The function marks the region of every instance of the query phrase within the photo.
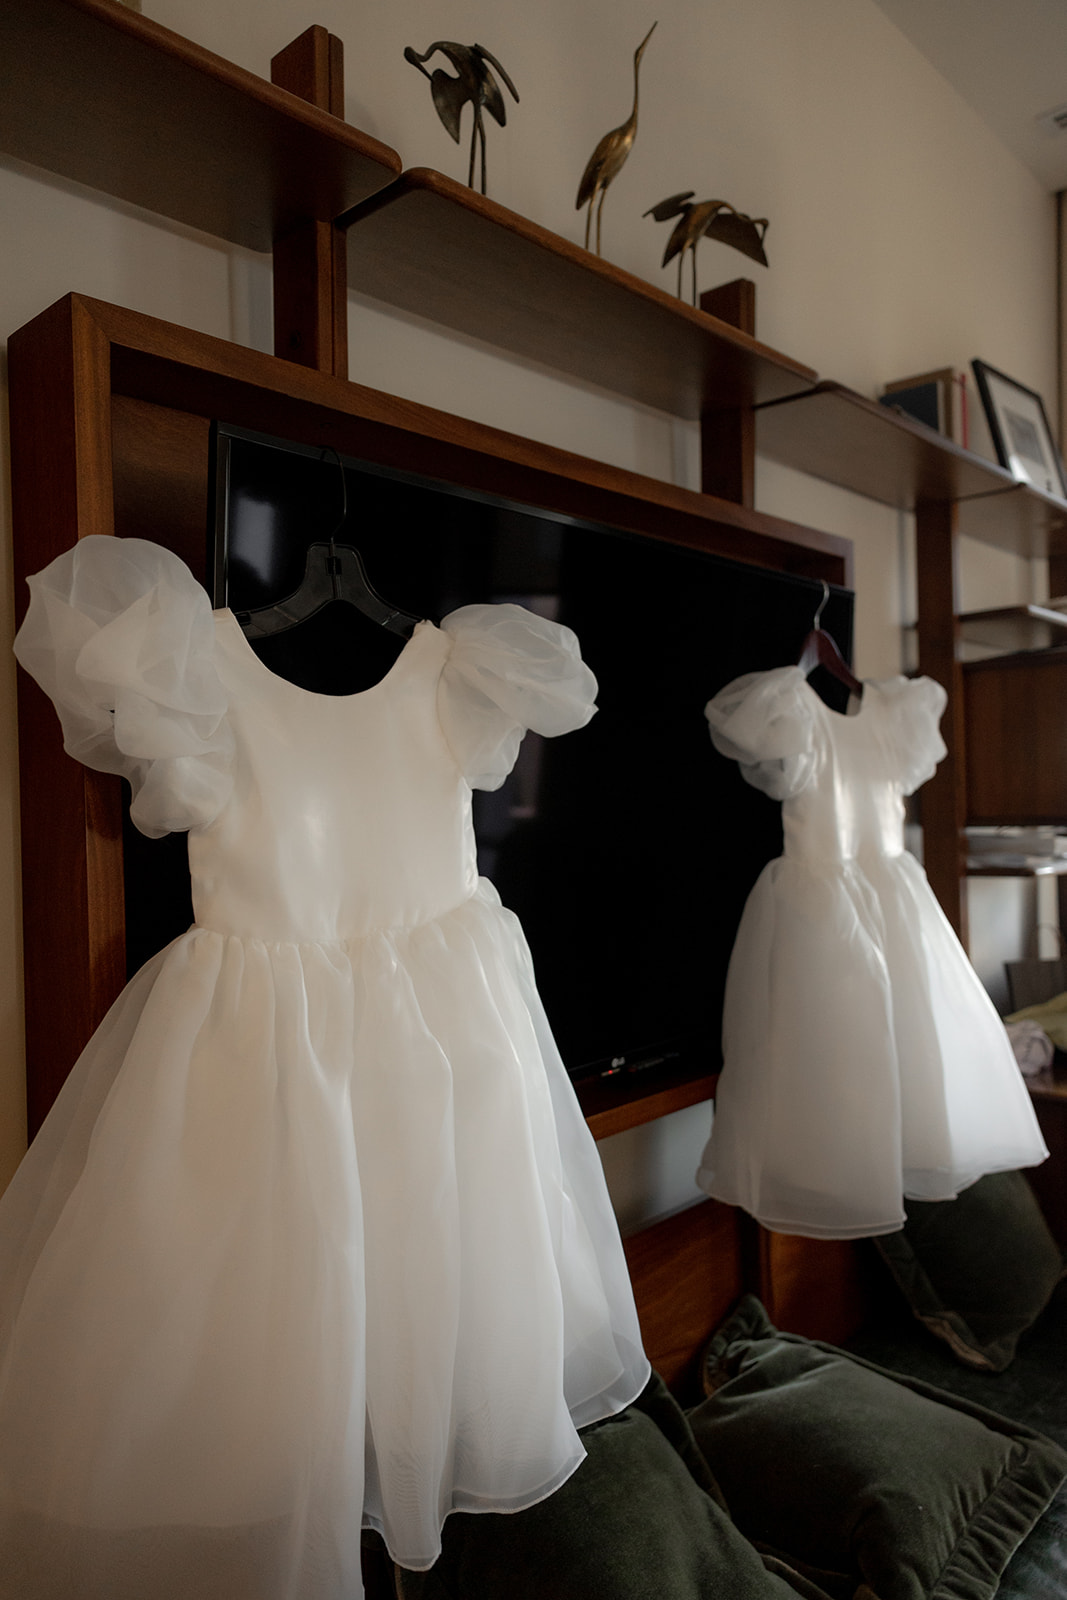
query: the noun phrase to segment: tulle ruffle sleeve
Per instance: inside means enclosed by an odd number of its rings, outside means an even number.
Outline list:
[[[450,640],[450,652],[441,674],[438,696],[439,720],[456,763],[472,787],[491,790],[501,786],[514,764],[523,735],[529,729],[550,737],[585,726],[595,713],[596,678],[582,660],[576,635],[568,628],[513,604],[463,606],[445,618],[440,627]]]
[[[132,787],[131,819],[150,838],[205,825],[217,816],[232,791],[232,736],[226,721],[226,697],[214,664],[214,628],[208,595],[176,555],[143,539],[89,536],[30,579],[31,603],[14,645],[17,659],[55,703],[68,753],[92,769],[125,775]]]
[[[725,756],[738,762],[744,779],[776,800],[786,800],[801,792],[813,777],[817,760],[811,706],[804,673],[800,667],[793,666],[745,675],[729,683],[704,708],[714,746]]]
[[[946,690],[935,680],[928,677],[909,679],[899,676],[883,681],[879,686],[887,702],[886,727],[896,771],[904,794],[910,794],[931,778],[948,751],[938,727],[947,702]]]

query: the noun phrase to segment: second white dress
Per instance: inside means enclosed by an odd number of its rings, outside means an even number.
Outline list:
[[[838,714],[825,705],[796,666],[743,676],[714,696],[706,711],[715,747],[738,762],[747,781],[783,803],[784,851],[764,869],[749,896],[732,953],[724,1004],[723,1062],[709,1142],[696,1180],[710,1195],[743,1207],[767,1227],[784,1233],[841,1238],[895,1232],[904,1222],[902,1198],[950,1199],[985,1173],[1035,1165],[1048,1154],[1001,1020],[904,840],[904,798],[929,778],[946,751],[938,729],[946,694],[931,678],[868,683],[855,715]]]

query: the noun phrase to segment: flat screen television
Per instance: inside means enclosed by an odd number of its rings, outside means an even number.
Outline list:
[[[331,536],[360,550],[373,588],[404,611],[435,620],[467,602],[514,601],[573,627],[599,683],[598,713],[585,730],[550,741],[528,734],[514,772],[500,791],[474,794],[479,865],[522,922],[533,955],[538,985],[567,1068],[576,1080],[675,1069],[696,1073],[718,1070],[724,976],[743,902],[760,869],[781,850],[780,807],[744,783],[735,765],[713,750],[702,710],[710,695],[741,673],[794,662],[823,592],[821,583],[711,556],[674,543],[563,517],[220,423],[213,426],[207,563],[215,605],[241,612],[283,598],[300,584],[309,542]],[[351,693],[380,679],[404,642],[345,606],[332,606],[307,623],[253,645],[267,666],[317,692]],[[848,657],[851,647],[852,595],[833,587],[821,620]],[[814,683],[833,701],[840,685]]]

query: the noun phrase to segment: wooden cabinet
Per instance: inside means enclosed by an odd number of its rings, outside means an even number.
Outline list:
[[[1067,825],[1067,650],[1051,649],[991,658],[965,664],[962,671],[966,751],[966,822],[975,825]]]

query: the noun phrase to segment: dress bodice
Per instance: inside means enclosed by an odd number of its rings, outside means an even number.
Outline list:
[[[196,922],[220,932],[298,943],[348,941],[377,929],[408,926],[436,917],[473,894],[477,879],[470,790],[446,741],[437,712],[437,686],[449,649],[448,637],[429,622],[421,623],[386,677],[370,689],[349,696],[328,696],[303,690],[270,672],[252,651],[231,611],[215,613],[218,672],[227,697],[234,750],[235,781],[230,798],[217,817],[189,837]]]
[[[944,690],[930,678],[908,680],[901,677],[866,684],[862,699],[850,715],[835,712],[822,702],[799,667],[785,667],[735,680],[710,701],[707,712],[713,741],[722,753],[740,762],[745,779],[783,803],[784,856],[820,867],[903,855],[904,849],[905,796],[925,782],[946,752],[937,725],[944,706]]]
[[[31,578],[31,605],[16,641],[16,653],[57,705],[67,750],[90,767],[123,774],[132,785],[131,819],[150,837],[187,829],[197,924],[215,932],[269,942],[332,943],[428,922],[471,898],[477,884],[471,789],[500,787],[511,768],[527,728],[550,736],[583,726],[594,713],[596,685],[570,629],[513,604],[469,605],[452,612],[439,626],[422,621],[384,678],[364,692],[339,697],[308,691],[273,673],[255,654],[230,610],[212,613],[205,591],[176,556],[148,541],[91,536]]]
[[[878,683],[869,683],[857,708],[849,714],[833,712],[810,688],[815,760],[810,781],[783,804],[784,852],[791,856],[822,862],[861,860],[872,855],[898,856],[904,851],[904,798],[901,773],[891,750],[878,735],[878,724],[885,716],[884,690]]]

